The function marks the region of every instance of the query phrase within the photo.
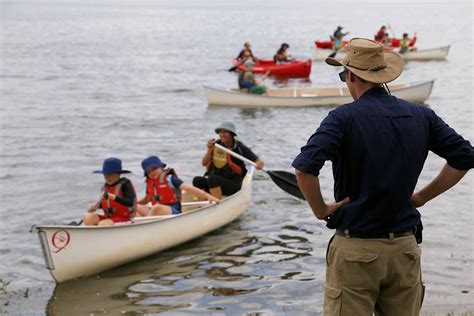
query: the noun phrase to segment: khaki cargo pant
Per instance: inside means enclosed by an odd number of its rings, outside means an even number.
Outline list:
[[[422,284],[420,259],[421,251],[413,235],[391,239],[362,239],[343,237],[336,235],[328,245],[327,258],[326,283],[324,287],[324,315],[384,315],[418,315],[420,311],[424,289]]]

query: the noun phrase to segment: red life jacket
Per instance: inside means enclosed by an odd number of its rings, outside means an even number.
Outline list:
[[[119,203],[114,200],[108,199],[101,199],[101,207],[104,211],[105,218],[118,217],[129,218],[133,216],[136,209],[136,205],[137,203],[136,198],[131,208],[123,205]],[[109,186],[108,184],[104,184],[103,189],[102,187],[102,192],[106,191],[115,195],[123,198],[122,185],[127,179],[122,178],[113,186]],[[133,184],[131,188],[133,189]]]
[[[168,175],[173,174],[172,170],[164,170],[160,175],[160,176],[154,179],[147,177],[146,181],[147,185],[146,190],[149,201],[154,205],[158,203],[165,205],[170,205],[175,204],[181,200],[181,190],[178,188],[173,188],[169,186],[168,179]]]

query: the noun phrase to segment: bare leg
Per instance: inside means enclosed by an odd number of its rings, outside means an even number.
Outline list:
[[[103,219],[105,220],[101,220],[98,224],[98,226],[110,226],[114,225],[114,222],[110,219]]]
[[[210,188],[209,190],[211,195],[217,198],[218,199],[222,199],[222,191],[220,186],[217,187],[213,188]]]
[[[98,225],[99,221],[99,217],[97,214],[93,213],[86,213],[83,218],[83,221],[84,225],[89,226],[93,226]]]
[[[148,216],[168,215],[172,215],[172,210],[170,206],[157,203],[157,204],[154,205],[151,210],[148,214]]]
[[[137,208],[135,213],[135,217],[141,217],[148,216],[150,212],[150,208],[146,205],[139,205],[141,204],[137,205]]]

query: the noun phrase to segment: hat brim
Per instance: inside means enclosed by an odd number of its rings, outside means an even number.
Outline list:
[[[218,134],[219,134],[219,130],[224,130],[230,133],[235,136],[236,136],[238,135],[234,132],[228,129],[221,127],[219,127],[215,129],[215,133]]]
[[[91,173],[100,174],[111,174],[115,173],[119,174],[132,173],[132,172],[127,170],[123,170],[116,172],[112,172],[104,173],[103,170],[96,170]]]
[[[165,168],[166,166],[166,164],[159,165],[153,164],[149,166],[148,166],[146,171],[145,169],[144,172],[144,176],[146,177],[147,175],[147,170],[150,170],[150,169],[155,168]]]
[[[359,77],[369,82],[374,83],[387,83],[392,81],[398,78],[401,74],[403,70],[404,64],[402,57],[398,53],[392,52],[384,52],[384,59],[387,65],[387,67],[381,70],[376,71],[372,71],[362,70],[349,66],[345,64],[346,59],[339,61],[338,59],[331,57],[326,58],[326,64],[333,66],[342,66],[346,68]]]

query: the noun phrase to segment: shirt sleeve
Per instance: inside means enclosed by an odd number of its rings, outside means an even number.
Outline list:
[[[242,156],[243,156],[248,159],[254,162],[258,159],[258,156],[249,148],[245,145],[243,143],[239,142],[238,145],[239,146],[241,151],[242,151]]]
[[[468,170],[474,168],[474,149],[471,144],[450,127],[438,116],[431,109],[431,131],[429,149],[437,155],[445,159],[450,166],[459,170]]]
[[[172,184],[174,188],[178,188],[182,185],[183,181],[179,178],[173,175],[169,175],[169,179],[171,184]]]
[[[118,203],[128,207],[132,207],[136,198],[136,194],[132,184],[130,180],[126,179],[127,180],[122,183],[122,197],[118,196],[116,196],[115,201]]]
[[[295,159],[292,164],[293,167],[305,173],[309,173],[318,176],[321,168],[327,160],[333,160],[337,155],[341,146],[344,132],[342,121],[334,111],[331,111],[327,117],[322,121],[320,126],[316,131],[309,139],[306,145],[301,148],[301,152]]]

